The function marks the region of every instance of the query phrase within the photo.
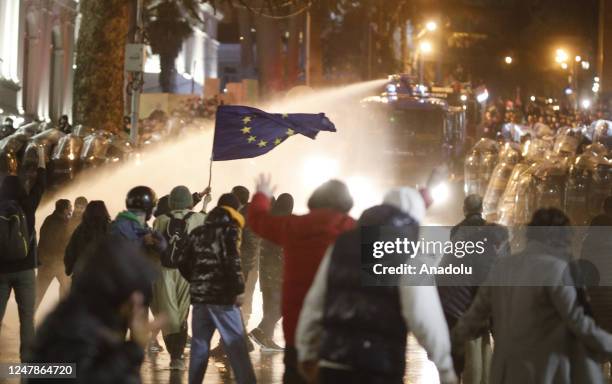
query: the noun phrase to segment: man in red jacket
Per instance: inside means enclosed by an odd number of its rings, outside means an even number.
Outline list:
[[[297,356],[294,341],[296,327],[303,301],[310,287],[326,249],[333,243],[338,235],[354,227],[355,222],[348,214],[353,205],[353,200],[346,185],[339,180],[330,180],[316,189],[308,200],[309,213],[305,215],[274,216],[270,214],[270,198],[273,192],[270,178],[261,175],[257,183],[257,192],[252,199],[248,212],[248,220],[252,230],[263,238],[275,243],[284,249],[282,300],[283,331],[286,343],[284,360],[285,368],[283,380],[284,384],[305,383],[297,370]]]

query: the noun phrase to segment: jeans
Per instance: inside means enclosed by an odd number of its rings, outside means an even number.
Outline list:
[[[4,316],[11,291],[14,290],[15,294],[15,298],[18,306],[18,312],[20,323],[20,357],[21,361],[26,361],[34,338],[34,312],[36,285],[36,279],[34,269],[25,270],[25,271],[6,273],[0,273],[0,327]]]
[[[71,280],[65,273],[63,264],[54,263],[52,264],[43,264],[38,268],[37,279],[37,291],[35,305],[35,310],[37,310],[49,286],[55,277],[57,278],[60,285],[59,290],[60,296],[59,294],[60,300],[67,296],[68,292],[69,292]]]
[[[285,348],[283,360],[285,366],[285,370],[283,376],[283,384],[306,384],[306,382],[299,372],[297,358],[297,351],[295,347],[289,346]]]
[[[189,367],[189,384],[201,384],[207,368],[211,339],[215,330],[219,330],[224,349],[228,356],[237,384],[251,384],[256,382],[255,374],[249,356],[245,339],[245,332],[240,311],[235,305],[193,304],[192,321],[192,334],[191,351]]]
[[[263,308],[263,317],[257,328],[261,329],[266,338],[272,339],[276,323],[281,319],[281,309],[280,305],[281,301],[281,289],[266,288],[262,288]]]

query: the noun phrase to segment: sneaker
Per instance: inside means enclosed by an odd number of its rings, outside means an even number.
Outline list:
[[[160,345],[156,339],[155,339],[151,341],[148,346],[148,352],[151,353],[159,353],[164,351],[164,348]]]
[[[178,370],[182,371],[185,370],[185,364],[183,360],[181,359],[172,359],[170,363],[169,368],[171,370]]]
[[[275,343],[272,339],[267,339],[265,344],[261,349],[262,352],[283,352],[284,348]]]
[[[249,333],[250,339],[251,339],[261,347],[264,347],[265,341],[265,336],[260,328],[255,328]]]
[[[270,338],[265,336],[262,330],[258,328],[253,329],[249,335],[260,347],[262,351],[267,352],[274,352],[283,351],[284,349],[278,345]]]

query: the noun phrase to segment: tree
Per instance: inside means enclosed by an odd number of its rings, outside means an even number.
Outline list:
[[[172,93],[175,91],[175,78],[176,72],[175,61],[181,50],[184,41],[192,35],[192,27],[190,21],[184,17],[182,10],[176,1],[166,0],[150,8],[147,13],[145,29],[147,37],[153,53],[159,55],[161,71],[159,75],[159,83],[163,92]]]
[[[121,130],[124,110],[124,65],[125,43],[128,30],[128,4],[126,0],[82,0],[80,4],[82,19],[78,37],[74,89],[74,98],[73,113],[76,121],[88,126],[113,131]]]

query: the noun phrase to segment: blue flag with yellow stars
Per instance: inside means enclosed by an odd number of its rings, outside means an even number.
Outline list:
[[[319,131],[336,132],[334,124],[323,113],[315,114],[280,114],[268,113],[252,107],[233,105],[219,106],[216,116],[212,161],[230,160],[256,157],[267,153],[290,137],[296,134],[301,134],[314,140]]]

